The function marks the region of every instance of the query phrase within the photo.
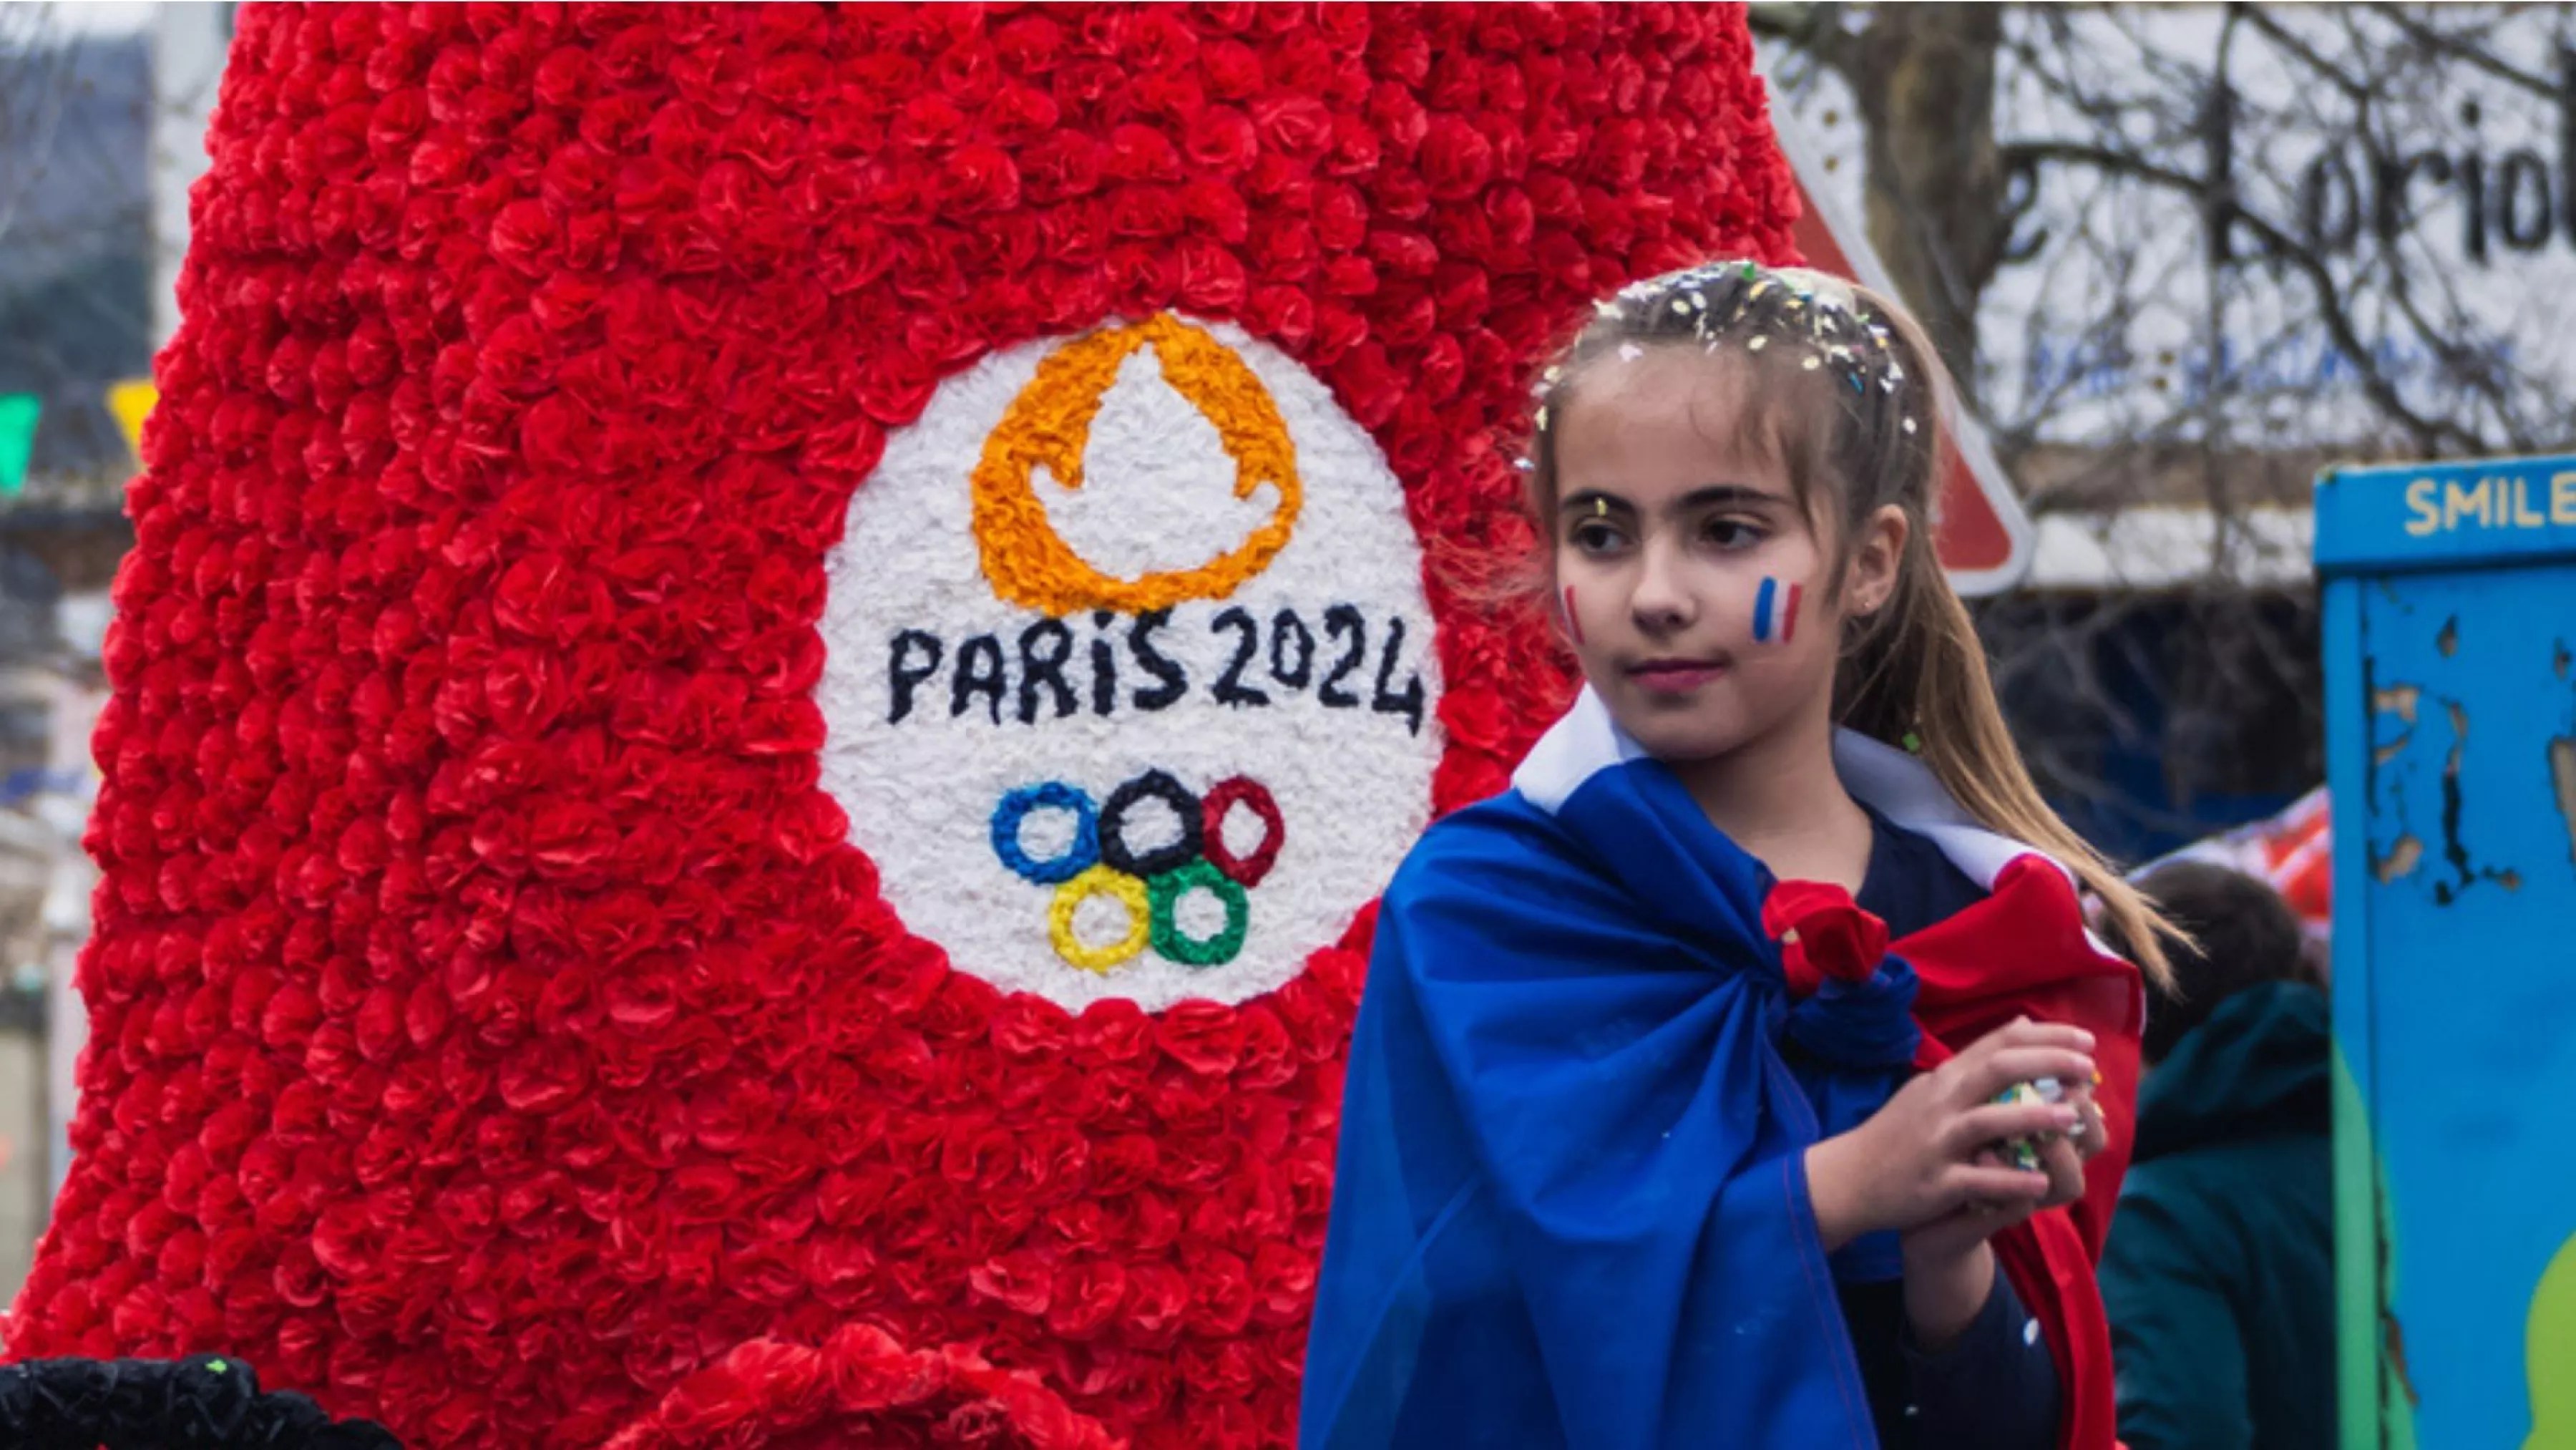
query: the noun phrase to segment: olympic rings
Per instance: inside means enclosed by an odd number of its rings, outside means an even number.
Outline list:
[[[1204,816],[1200,801],[1167,772],[1151,770],[1122,784],[1113,792],[1101,812],[1098,825],[1101,858],[1109,866],[1140,878],[1149,878],[1177,868],[1201,856]],[[1134,807],[1149,799],[1159,799],[1169,806],[1178,822],[1179,836],[1172,843],[1138,853],[1126,841],[1126,819]]]
[[[1078,969],[1105,974],[1137,955],[1151,941],[1154,912],[1145,882],[1107,866],[1093,866],[1060,885],[1049,911],[1049,936],[1060,958]],[[1128,911],[1127,933],[1115,943],[1100,947],[1087,946],[1075,933],[1074,917],[1081,904],[1099,894],[1115,899]]]
[[[1275,865],[1285,837],[1285,822],[1276,801],[1263,785],[1245,776],[1234,776],[1212,788],[1205,798],[1203,828],[1205,858],[1243,888],[1256,887]],[[1236,858],[1224,840],[1223,821],[1237,803],[1249,807],[1265,826],[1259,845],[1248,856]]]
[[[1151,938],[1154,949],[1167,958],[1191,967],[1219,966],[1233,959],[1242,949],[1249,923],[1249,902],[1244,888],[1207,860],[1197,860],[1153,878],[1147,884],[1151,909]],[[1178,902],[1190,892],[1202,888],[1214,894],[1224,906],[1224,926],[1214,935],[1203,940],[1190,938],[1177,921]]]
[[[1034,884],[1053,885],[1069,881],[1099,862],[1101,856],[1097,813],[1088,795],[1070,785],[1054,781],[1013,790],[1002,799],[990,819],[992,848],[1005,866]],[[1072,842],[1062,854],[1040,862],[1029,857],[1020,843],[1020,830],[1027,817],[1040,810],[1060,810],[1072,813],[1075,822]]]
[[[1056,888],[1048,912],[1048,937],[1059,958],[1076,969],[1107,975],[1148,948],[1172,963],[1202,969],[1224,965],[1241,955],[1250,925],[1249,894],[1276,866],[1287,835],[1283,813],[1266,786],[1241,774],[1220,782],[1202,798],[1158,768],[1125,781],[1097,808],[1087,792],[1059,780],[1010,789],[996,805],[989,822],[990,843],[1000,863],[1023,881]],[[1041,859],[1030,856],[1020,839],[1027,817],[1042,811],[1062,811],[1072,817],[1071,841],[1057,854]],[[1075,918],[1087,901],[1105,895],[1125,909],[1128,925],[1117,941],[1089,944],[1076,933]],[[1176,820],[1176,839],[1139,851],[1127,841],[1127,822],[1135,809],[1151,800],[1167,806]],[[1195,937],[1179,922],[1180,902],[1195,891],[1211,892],[1223,909],[1223,926],[1211,936]],[[1224,841],[1224,823],[1237,806],[1247,808],[1263,823],[1256,848],[1238,856]]]

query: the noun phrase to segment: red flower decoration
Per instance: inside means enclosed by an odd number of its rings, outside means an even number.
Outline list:
[[[1507,458],[1535,358],[1609,286],[1716,252],[1787,259],[1791,202],[1739,10],[1714,6],[446,6],[246,7],[194,208],[180,331],[160,360],[95,752],[105,777],[88,841],[104,873],[81,977],[92,1019],[69,1179],[6,1336],[11,1355],[231,1353],[415,1444],[1287,1444],[1329,1194],[1342,1063],[1374,917],[1367,908],[1284,989],[1234,1006],[1060,1008],[998,993],[903,926],[817,779],[824,560],[889,441],[949,378],[1000,349],[1170,307],[1246,328],[1322,379],[1396,470],[1424,549],[1443,685],[1436,811],[1489,795],[1566,700],[1571,676],[1536,612],[1486,609],[1473,561],[1527,547]],[[1807,955],[1855,936],[1800,921]]]
[[[1890,936],[1883,920],[1858,906],[1845,888],[1828,883],[1795,879],[1777,883],[1763,905],[1762,929],[1781,944],[1783,969],[1793,998],[1811,996],[1828,978],[1852,982],[1864,981],[1874,974],[1886,955]]]
[[[1112,1450],[1121,1443],[1095,1421],[1074,1411],[1031,1376],[997,1370],[970,1351],[908,1352],[880,1330],[856,1325],[837,1332],[818,1349],[763,1339],[744,1344],[674,1388],[658,1406],[608,1440],[608,1450],[694,1450],[777,1443],[982,1446],[997,1450]]]

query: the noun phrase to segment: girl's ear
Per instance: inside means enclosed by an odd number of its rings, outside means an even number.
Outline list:
[[[1901,505],[1882,505],[1861,522],[1853,543],[1841,603],[1844,617],[1857,620],[1871,617],[1884,607],[1895,592],[1912,525]]]

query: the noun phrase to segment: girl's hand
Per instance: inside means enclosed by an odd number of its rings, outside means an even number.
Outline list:
[[[2040,1209],[2059,1207],[2083,1197],[2085,1162],[2108,1147],[2107,1125],[2089,1080],[2078,1079],[2060,1102],[2079,1113],[2076,1126],[2040,1145],[2041,1168],[2049,1182],[2047,1194],[2037,1202],[2002,1206],[1972,1203],[1902,1235],[1904,1297],[1910,1328],[1919,1347],[1936,1354],[1952,1345],[1983,1309],[1992,1289],[1997,1268],[1989,1244],[1994,1235],[2024,1222]],[[1989,1148],[1979,1155],[1980,1163],[2003,1164],[2003,1151]]]
[[[1989,1244],[1994,1235],[2024,1222],[2040,1209],[2059,1207],[2081,1198],[2085,1190],[2084,1162],[2108,1147],[2107,1126],[2089,1081],[2080,1081],[2061,1101],[2080,1115],[2076,1126],[2040,1145],[2041,1168],[2050,1183],[2046,1195],[2037,1202],[2009,1205],[1971,1203],[1903,1235],[1904,1295],[1909,1324],[1918,1345],[1935,1354],[1953,1344],[1983,1309],[1994,1283],[1995,1263]],[[2006,1161],[2001,1150],[1990,1148],[1978,1156],[1981,1162],[1998,1165]]]
[[[1813,1211],[1828,1252],[1868,1232],[1919,1228],[1974,1202],[1999,1207],[2036,1207],[2052,1189],[2051,1177],[1986,1160],[1985,1150],[2003,1140],[2038,1133],[2062,1133],[2080,1121],[2082,1109],[2071,1102],[1999,1104],[1993,1100],[2013,1083],[2053,1076],[2065,1082],[2090,1083],[2092,1036],[2080,1029],[2018,1020],[1989,1034],[1940,1067],[1912,1078],[1875,1114],[1856,1128],[1809,1148],[1805,1161]]]
[[[2048,1191],[2037,1206],[2044,1208],[2062,1207],[2083,1197],[2086,1188],[2085,1163],[2108,1147],[2108,1121],[2098,1106],[2089,1079],[2076,1079],[2060,1105],[2074,1108],[2079,1115],[2076,1125],[2039,1146],[2040,1166],[2048,1178]]]

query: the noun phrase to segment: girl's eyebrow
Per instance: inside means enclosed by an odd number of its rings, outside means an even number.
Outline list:
[[[1615,512],[1623,516],[1635,514],[1634,506],[1624,499],[1601,490],[1583,490],[1565,498],[1559,505],[1559,514]]]
[[[1785,502],[1775,494],[1756,487],[1738,484],[1716,484],[1696,489],[1683,496],[1671,506],[1674,513],[1688,512],[1708,507],[1727,506],[1761,509],[1778,505]]]
[[[1738,484],[1713,484],[1693,490],[1673,502],[1666,510],[1671,514],[1680,514],[1713,507],[1733,507],[1759,510],[1781,506],[1785,501],[1775,494],[1754,486]],[[1610,512],[1629,517],[1636,512],[1635,506],[1623,498],[1600,489],[1587,489],[1568,496],[1559,505],[1559,515]]]

